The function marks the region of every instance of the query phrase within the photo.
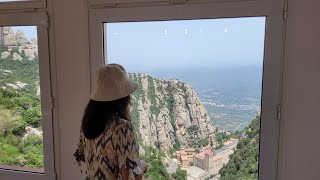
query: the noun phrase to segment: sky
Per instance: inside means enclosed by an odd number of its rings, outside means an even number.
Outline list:
[[[107,23],[105,27],[107,31],[106,41],[107,45],[107,55],[108,63],[119,63],[128,69],[133,71],[137,71],[150,68],[175,68],[206,67],[214,67],[261,66],[263,61],[264,42],[265,30],[265,17],[254,17],[252,18],[233,18],[194,20],[165,21],[135,22]]]
[[[11,26],[14,32],[16,33],[19,29],[23,31],[25,34],[27,38],[28,39],[30,40],[32,38],[37,38],[37,27],[35,26]]]

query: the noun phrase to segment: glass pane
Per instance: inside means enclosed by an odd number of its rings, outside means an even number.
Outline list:
[[[170,21],[105,23],[106,39],[105,56],[108,63],[120,63],[128,70],[128,76],[139,84],[139,89],[132,95],[131,114],[132,121],[136,130],[141,152],[141,158],[147,161],[149,165],[149,171],[144,175],[150,179],[190,179],[227,179],[258,179],[259,141],[262,77],[265,27],[265,17],[254,17],[250,18],[240,18]]]
[[[41,111],[40,94],[38,49],[37,36],[37,26],[12,26],[10,27],[0,27],[0,168],[24,170],[29,171],[43,172],[44,163],[43,156],[43,145]]]

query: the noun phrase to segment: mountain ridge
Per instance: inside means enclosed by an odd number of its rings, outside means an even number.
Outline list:
[[[184,147],[189,147],[191,142],[189,141],[191,136],[200,139],[211,137],[211,143],[215,146],[214,136],[215,130],[214,126],[210,123],[210,118],[197,93],[193,90],[191,86],[176,79],[166,80],[155,78],[143,73],[128,73],[129,77],[137,82],[139,86],[137,90],[132,96],[132,102],[131,111],[133,124],[138,131],[138,138],[141,144],[148,146],[155,147],[167,153],[173,146],[178,144]],[[194,134],[190,134],[188,129],[193,126],[197,128]]]

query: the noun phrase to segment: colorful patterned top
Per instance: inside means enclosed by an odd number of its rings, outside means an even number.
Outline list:
[[[136,176],[141,174],[141,171],[139,167],[139,147],[136,142],[136,138],[134,130],[132,125],[129,121],[122,119],[118,118],[112,122],[101,135],[96,138],[91,140],[86,138],[81,130],[80,135],[80,141],[76,150],[74,154],[75,158],[79,165],[82,173],[85,172],[86,178],[88,180],[121,180],[123,179],[120,172],[122,166],[126,167],[129,172],[128,180],[134,180]]]

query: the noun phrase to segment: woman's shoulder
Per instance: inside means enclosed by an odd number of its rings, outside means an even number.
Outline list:
[[[118,120],[117,118],[116,125],[116,130],[126,129],[130,129],[130,131],[133,127],[131,122],[125,119],[121,118],[119,118]]]

